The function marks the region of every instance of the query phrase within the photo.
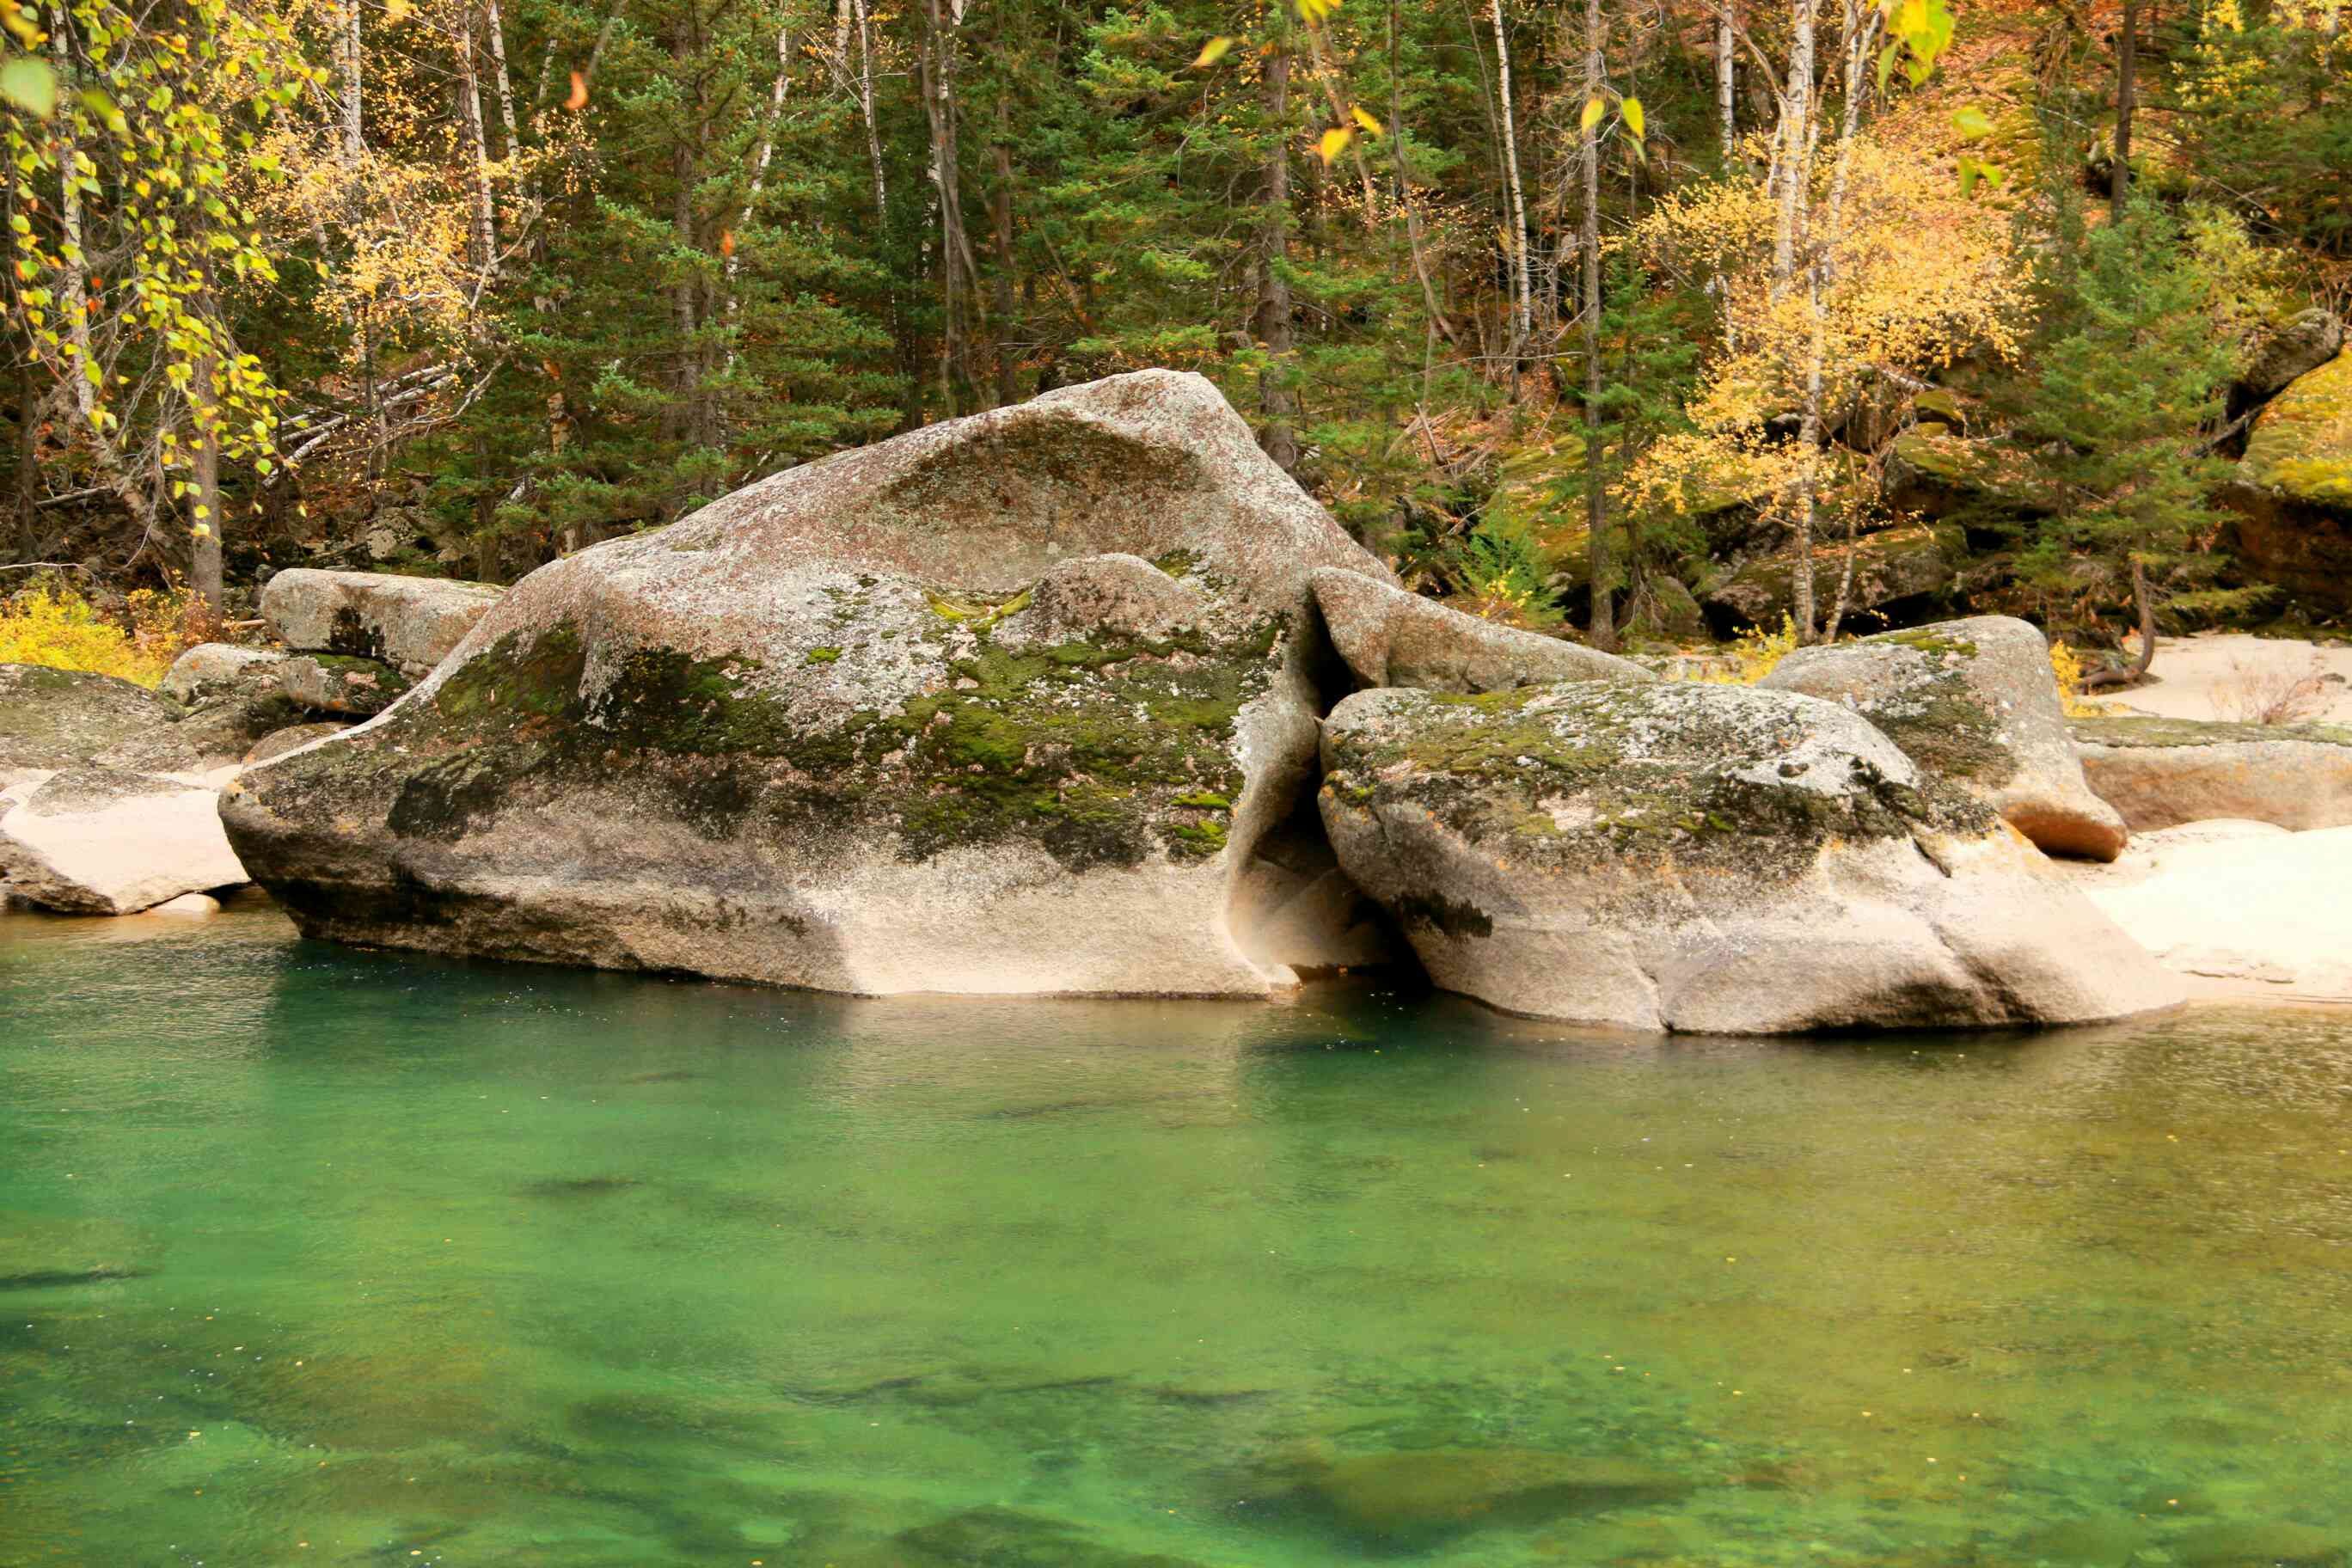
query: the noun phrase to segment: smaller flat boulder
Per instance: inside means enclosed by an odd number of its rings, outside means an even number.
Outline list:
[[[173,779],[101,767],[79,766],[28,777],[0,795],[0,877],[10,892],[39,906],[68,912],[121,914],[142,911],[185,894],[240,884],[249,879],[221,829],[215,789]]]
[[[2315,306],[2276,326],[2256,342],[2237,384],[2238,394],[2252,403],[2270,398],[2304,375],[2334,359],[2345,345],[2346,322],[2333,312]]]
[[[2352,725],[2267,726],[2147,717],[2106,717],[2074,721],[2069,726],[2088,786],[2117,810],[2133,833],[2220,818],[2263,822],[2297,832],[2352,826]]]
[[[2045,852],[2107,861],[2120,854],[2128,837],[2125,819],[2087,784],[2071,740],[2045,639],[2032,625],[2009,616],[1978,616],[1791,652],[1759,683],[1760,689],[1791,691],[1836,702],[1869,720],[1928,775],[1955,784],[1984,801]]]
[[[286,697],[307,712],[362,718],[371,717],[389,707],[414,684],[399,668],[380,660],[331,654],[313,654],[289,658],[278,668],[279,682]]]
[[[414,677],[426,673],[450,653],[502,594],[495,585],[433,578],[300,568],[282,572],[271,578],[260,595],[260,613],[270,632],[295,652],[336,654],[381,660]]]
[[[281,652],[223,643],[202,643],[187,648],[172,663],[158,689],[175,701],[192,706],[268,686],[276,667],[287,657]]]
[[[1899,605],[1940,605],[1954,597],[1960,584],[1958,556],[1933,527],[1913,526],[1889,529],[1863,536],[1855,544],[1853,579],[1849,588],[1849,615]],[[1792,609],[1797,562],[1792,552],[1784,551],[1747,561],[1701,597],[1717,616],[1742,625],[1776,627]],[[1836,598],[1844,572],[1844,547],[1817,547],[1811,559],[1815,603],[1825,608]]]
[[[1567,641],[1485,621],[1344,568],[1325,567],[1311,574],[1311,586],[1331,640],[1359,682],[1366,688],[1394,687],[1461,693],[1491,692],[1556,681],[1600,680],[1626,684],[1654,682],[1656,675],[1632,661]]]
[[[26,773],[105,761],[124,749],[141,745],[164,733],[183,717],[183,710],[169,699],[136,684],[112,677],[32,665],[0,664],[0,787]]]
[[[1392,914],[1435,983],[1520,1015],[1643,1030],[1763,1035],[1831,1028],[2042,1025],[2114,1018],[2178,1002],[2179,986],[1977,797],[1932,780],[1864,718],[1840,705],[1790,692],[1715,686],[1584,682],[1471,697],[1395,689],[1361,691],[1341,701],[1325,726],[1321,812],[1343,870]]]

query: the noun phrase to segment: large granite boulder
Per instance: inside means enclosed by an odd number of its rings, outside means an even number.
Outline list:
[[[2223,818],[2266,823],[2296,831],[2352,826],[2352,727],[2333,725],[2271,726],[2119,716],[2074,721],[2070,727],[2088,786],[2116,809],[2134,833]]]
[[[1759,1034],[1854,1026],[2057,1024],[2121,1016],[2177,1001],[2177,985],[1973,795],[1931,781],[1886,737],[1845,707],[1799,694],[1727,687],[1583,683],[1473,696],[1389,689],[1360,692],[1340,703],[1326,724],[1322,816],[1342,868],[1394,915],[1435,982],[1519,1014],[1641,1029]]]
[[[1245,876],[1255,852],[1312,786],[1323,641],[1307,580],[1318,565],[1389,575],[1255,446],[1249,428],[1202,377],[1153,371],[1072,388],[778,474],[662,530],[599,545],[539,570],[503,596],[430,678],[371,723],[248,771],[221,807],[237,852],[310,935],[397,946],[702,973],[858,993],[924,991],[1261,994],[1295,978],[1300,879]],[[1278,921],[1249,896],[1263,882],[1281,890]],[[1360,950],[1332,931],[1332,963]]]
[[[263,587],[259,611],[271,634],[295,652],[332,654],[380,660],[415,677],[425,675],[449,654],[498,600],[501,591],[494,585],[435,578],[301,568],[278,573]]]
[[[2124,819],[2084,782],[2043,636],[2027,622],[2006,616],[1976,616],[1828,646],[1801,648],[1785,657],[1759,685],[1836,701],[1868,719],[1927,774],[1953,783],[1981,798],[2046,852],[2113,861],[2128,837]]]
[[[1324,568],[1311,574],[1312,586],[1329,638],[1359,683],[1367,687],[1392,686],[1455,692],[1484,692],[1562,680],[1654,681],[1654,672],[1629,660],[1564,640],[1483,620],[1348,569]]]
[[[91,765],[30,774],[0,795],[0,880],[9,893],[55,910],[117,915],[138,912],[185,894],[244,883],[247,879],[220,827],[213,788],[168,778]]]

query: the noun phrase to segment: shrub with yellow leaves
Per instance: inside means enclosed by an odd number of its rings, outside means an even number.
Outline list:
[[[131,595],[126,622],[112,617],[54,575],[35,583],[0,604],[0,663],[27,664],[112,676],[149,688],[155,687],[178,654],[201,637],[200,612],[185,588],[163,592],[145,590]]]

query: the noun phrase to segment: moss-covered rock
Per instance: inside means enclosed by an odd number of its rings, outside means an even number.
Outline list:
[[[624,967],[673,968],[845,991],[1260,992],[1291,979],[1288,961],[1256,947],[1254,911],[1234,896],[1238,873],[1311,778],[1321,642],[1306,581],[1318,564],[1388,575],[1256,449],[1245,426],[1200,378],[1155,372],[1074,389],[777,475],[660,531],[609,542],[544,568],[509,593],[435,675],[370,725],[250,772],[223,812],[257,873],[314,935]]]
[[[2294,380],[2257,417],[2242,467],[2246,479],[2254,486],[2296,501],[2352,511],[2352,354],[2338,353],[2333,360]]]
[[[1984,801],[2045,851],[2112,862],[2122,851],[2127,837],[2124,820],[2086,784],[2071,739],[2045,639],[2034,626],[2011,616],[1979,616],[1874,636],[1853,642],[1799,649],[1784,658],[1760,685],[1836,701],[1868,719],[1926,773]]]
[[[277,668],[284,696],[308,713],[364,718],[384,711],[414,684],[399,668],[376,659],[331,654],[314,654],[289,658]]]
[[[89,764],[150,773],[200,773],[235,763],[248,743],[241,698],[227,698],[192,713],[163,694],[113,677],[28,665],[0,665],[0,787],[32,772]]]
[[[194,705],[233,695],[249,695],[267,687],[275,679],[275,668],[286,657],[278,651],[223,643],[202,643],[184,649],[172,663],[158,689],[179,702]]]
[[[1928,781],[1896,745],[1843,706],[1797,694],[1728,687],[1580,684],[1467,697],[1402,690],[1363,691],[1341,703],[1326,724],[1322,814],[1343,868],[1394,914],[1436,982],[1517,1013],[1638,1028],[1763,1033],[1829,1027],[2019,1024],[2110,1017],[2169,1003],[2178,994],[2145,954],[2067,887],[1971,793]]]
[[[1848,607],[1850,615],[1908,605],[1948,605],[1958,596],[1960,553],[1958,541],[1931,527],[1907,526],[1866,534],[1856,542]],[[1701,596],[1704,603],[1730,626],[1755,626],[1776,627],[1792,609],[1797,562],[1793,552],[1784,551],[1746,562]],[[1812,563],[1815,603],[1824,609],[1835,600],[1845,574],[1845,544],[1817,542]]]
[[[2089,786],[2115,807],[2134,831],[2152,831],[2192,822],[2226,818],[2269,823],[2297,831],[2352,826],[2352,727],[2335,725],[2268,726],[2119,716],[2074,721],[2070,727]]]

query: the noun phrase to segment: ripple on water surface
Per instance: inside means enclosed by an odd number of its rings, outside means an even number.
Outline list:
[[[2352,1514],[2352,1020],[2338,1013],[2208,1013],[2062,1035],[1795,1042],[1615,1039],[1504,1019],[1461,1002],[1366,988],[1312,991],[1294,1005],[831,999],[677,982],[362,953],[300,942],[263,906],[205,923],[0,917],[0,1564],[884,1564],[1083,1568],[1347,1563],[1721,1564],[2345,1563]]]

